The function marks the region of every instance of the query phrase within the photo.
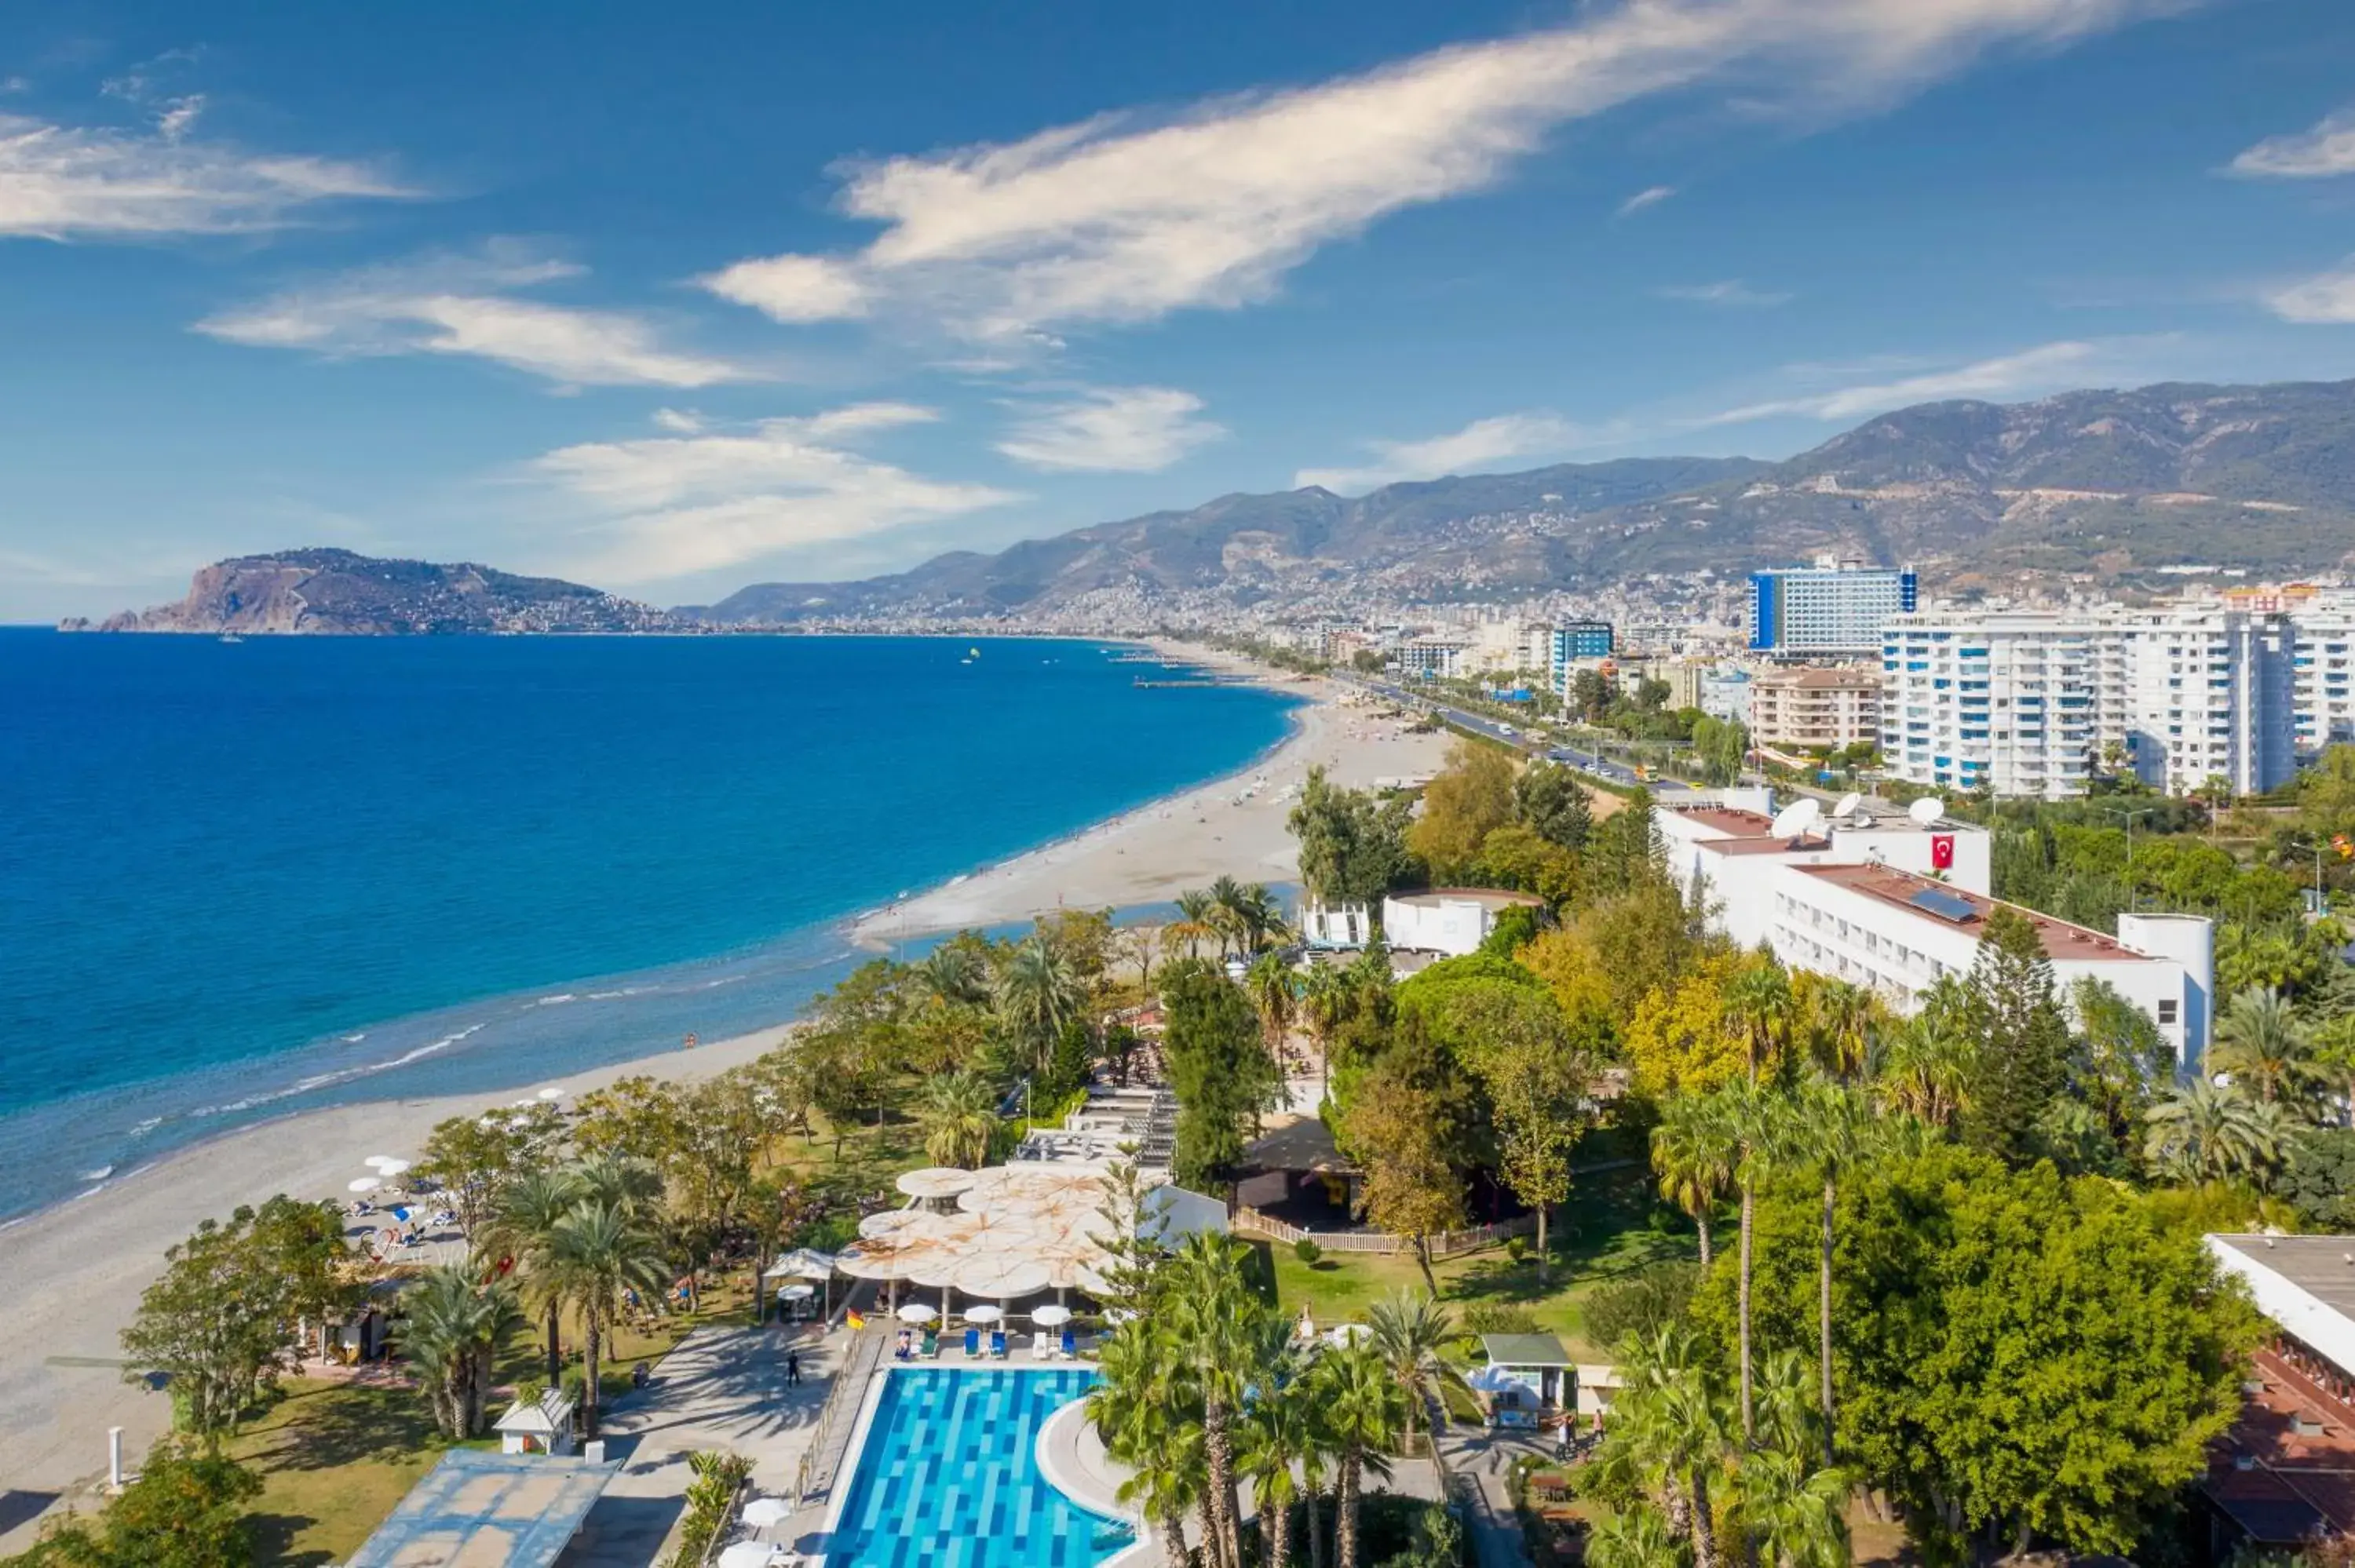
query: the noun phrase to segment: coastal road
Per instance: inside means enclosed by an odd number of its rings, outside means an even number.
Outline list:
[[[1543,743],[1530,737],[1540,731],[1534,726],[1526,731],[1438,701],[1427,695],[1387,682],[1365,682],[1365,689],[1404,705],[1424,709],[1456,726],[1527,752]],[[1546,749],[1544,755],[1550,760],[1575,768],[1612,784],[1631,787],[1640,782],[1631,768],[1594,752],[1582,751],[1574,747],[1561,746]]]

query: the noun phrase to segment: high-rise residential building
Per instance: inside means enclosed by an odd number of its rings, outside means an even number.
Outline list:
[[[2271,789],[2295,772],[2301,735],[2296,627],[2288,614],[2243,611],[2211,600],[2144,609],[2115,606],[2068,611],[1928,611],[1891,619],[1882,630],[1881,749],[1891,775],[1924,786],[2054,799],[2082,794],[2094,772],[2129,770],[2157,789],[2191,792],[2220,776],[2236,794]]]
[[[1748,646],[1753,652],[1779,657],[1865,656],[1879,647],[1881,625],[1891,616],[1913,612],[1917,607],[1917,577],[1912,569],[1879,568],[1825,556],[1814,567],[1774,569],[1752,573],[1747,622]]]
[[[1751,694],[1754,679],[1749,672],[1736,665],[1721,664],[1710,671],[1701,680],[1697,705],[1708,715],[1720,720],[1740,723],[1747,726],[1751,719]]]
[[[1849,667],[1806,667],[1772,671],[1760,674],[1750,683],[1750,727],[1755,744],[1794,751],[1821,747],[1838,750],[1860,743],[1877,746],[1881,738],[1881,673],[1877,670]]]

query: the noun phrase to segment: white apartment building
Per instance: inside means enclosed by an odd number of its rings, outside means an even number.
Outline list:
[[[2056,799],[2083,793],[2092,774],[2115,765],[2171,793],[2194,792],[2211,776],[2223,777],[2236,794],[2270,789],[2295,771],[2299,748],[2295,628],[2286,614],[2247,612],[2212,601],[2145,609],[2109,606],[2083,611],[1927,611],[1891,619],[1882,632],[1881,747],[1891,776],[1929,787]]]
[[[1864,815],[1843,821],[1826,819],[1804,834],[1787,838],[1772,833],[1769,791],[1728,791],[1703,805],[1659,804],[1653,810],[1672,873],[1704,899],[1713,925],[1745,946],[1765,945],[1787,966],[1838,978],[1876,991],[1902,1012],[1916,1009],[1923,992],[1943,977],[1968,974],[1991,909],[1989,835],[1967,824]],[[2187,1068],[2200,1061],[2208,1042],[2212,994],[2212,925],[2205,916],[2122,913],[2116,938],[2021,908],[2041,937],[2062,995],[2081,975],[2102,979],[2145,1012]]]

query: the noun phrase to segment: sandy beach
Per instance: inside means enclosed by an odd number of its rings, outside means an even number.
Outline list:
[[[133,1457],[167,1428],[166,1401],[122,1381],[118,1337],[167,1249],[205,1220],[279,1193],[340,1200],[369,1153],[408,1154],[438,1120],[498,1105],[544,1086],[521,1083],[500,1094],[370,1102],[315,1112],[248,1128],[174,1155],[0,1231],[0,1273],[11,1288],[0,1323],[0,1552],[24,1550],[36,1531],[26,1512],[52,1493],[84,1498],[104,1473],[107,1428],[121,1425]],[[1296,874],[1285,818],[1310,766],[1321,764],[1351,787],[1435,771],[1448,744],[1445,735],[1414,735],[1346,701],[1329,682],[1280,679],[1242,660],[1172,645],[1170,656],[1254,678],[1308,697],[1286,742],[1250,768],[869,915],[858,926],[859,938],[879,948],[906,934],[1011,922],[1064,905],[1094,908],[1161,902],[1225,874],[1248,881],[1284,881]],[[751,1034],[570,1075],[561,1085],[574,1094],[640,1071],[683,1079],[722,1071],[775,1046],[784,1035],[783,1024]]]
[[[1239,675],[1312,699],[1297,712],[1295,734],[1254,767],[1091,827],[1084,832],[867,915],[856,927],[857,939],[879,950],[903,937],[1007,922],[1066,907],[1102,908],[1164,902],[1227,874],[1243,881],[1284,882],[1297,877],[1296,848],[1286,828],[1287,816],[1311,766],[1323,766],[1339,784],[1361,789],[1386,779],[1421,778],[1438,771],[1452,737],[1443,733],[1417,735],[1343,699],[1345,689],[1322,679],[1284,679],[1244,659],[1189,646],[1161,644],[1171,658]]]

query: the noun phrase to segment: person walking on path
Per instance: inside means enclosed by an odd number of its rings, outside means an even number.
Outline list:
[[[789,1351],[786,1365],[787,1380],[789,1386],[798,1386],[802,1382],[798,1350]]]

